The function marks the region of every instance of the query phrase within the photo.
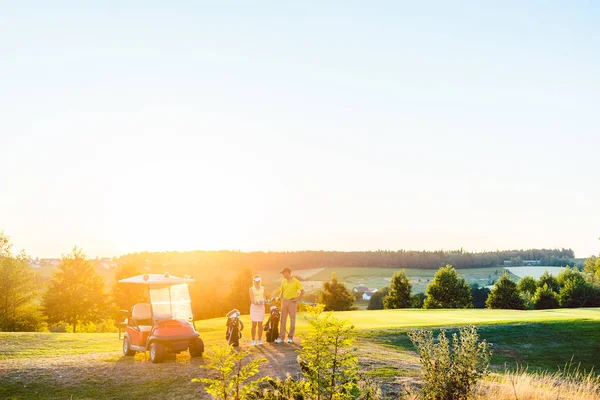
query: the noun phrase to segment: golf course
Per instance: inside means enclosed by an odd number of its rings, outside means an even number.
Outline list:
[[[598,370],[600,353],[600,308],[527,311],[474,309],[460,310],[425,310],[415,309],[335,312],[338,319],[347,319],[355,326],[358,333],[357,347],[362,369],[380,383],[388,395],[394,396],[417,381],[420,369],[417,355],[406,333],[419,328],[452,330],[460,325],[478,325],[480,337],[492,344],[491,379],[504,373],[506,369],[527,368],[532,372],[543,371],[556,372],[569,365],[584,371]],[[118,398],[127,393],[133,398],[161,399],[167,396],[181,398],[207,398],[200,383],[192,383],[191,379],[205,376],[206,371],[199,367],[207,361],[203,358],[192,360],[187,352],[168,358],[163,364],[152,364],[144,353],[124,358],[116,333],[0,333],[0,399],[107,399]],[[301,336],[308,328],[301,314],[298,319],[299,338],[294,345],[266,343],[256,348],[256,354],[266,357],[269,361],[260,373],[275,376],[298,373],[296,351],[301,343]],[[196,321],[196,326],[207,346],[224,344],[225,318]],[[242,347],[249,345],[246,329]],[[248,317],[243,315],[242,319],[248,327]]]

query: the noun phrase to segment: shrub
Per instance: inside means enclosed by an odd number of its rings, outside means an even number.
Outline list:
[[[303,336],[303,346],[299,351],[299,361],[302,373],[308,382],[305,388],[305,394],[312,398],[322,398],[339,400],[356,398],[358,394],[358,358],[354,344],[356,334],[353,325],[349,324],[347,320],[342,321],[333,317],[331,313],[323,314],[323,305],[312,307],[306,318],[310,328],[308,333]]]
[[[345,311],[353,309],[353,306],[355,299],[349,289],[342,283],[338,281],[335,272],[330,281],[323,282],[323,289],[320,293],[319,302],[325,306],[325,310],[330,311]]]
[[[534,295],[537,288],[537,284],[536,280],[532,277],[528,275],[526,275],[519,281],[517,287],[520,293],[523,294],[528,294],[532,297]]]
[[[252,393],[257,391],[260,383],[270,378],[261,378],[248,382],[248,380],[258,373],[261,364],[268,362],[266,358],[259,358],[249,359],[251,355],[251,351],[237,351],[231,346],[212,346],[207,353],[208,364],[200,367],[216,372],[217,376],[213,378],[192,379],[192,382],[201,382],[205,385],[205,389],[213,398],[221,400],[238,399],[245,399]]]
[[[547,285],[549,289],[556,293],[558,293],[560,286],[557,279],[551,274],[546,270],[540,277],[538,280],[537,285],[538,288],[542,287],[545,285]]]
[[[557,297],[560,306],[565,308],[588,307],[595,307],[599,305],[599,294],[597,289],[588,283],[586,281],[583,277],[566,280],[564,286],[562,286]]]
[[[556,293],[553,290],[552,291],[546,283],[542,286],[537,288],[536,292],[532,298],[532,302],[535,309],[549,309],[558,308],[559,306]]]
[[[488,344],[484,339],[480,341],[475,326],[461,327],[458,334],[454,333],[451,342],[442,329],[435,341],[432,331],[417,331],[409,332],[409,338],[416,347],[420,357],[420,362],[422,366],[423,386],[421,393],[423,399],[430,400],[446,399],[451,400],[459,400],[468,399],[474,392],[477,382],[489,374],[488,368],[491,355]]]
[[[485,308],[486,302],[491,290],[486,287],[481,287],[476,283],[471,285],[471,294],[473,301],[473,308]]]
[[[386,309],[392,309],[409,308],[411,303],[411,294],[412,286],[406,274],[405,270],[400,270],[392,276],[389,293],[383,300],[385,310]]]
[[[371,296],[367,309],[370,310],[375,310],[384,309],[383,299],[389,292],[389,287],[383,287],[385,288],[381,288]]]
[[[423,308],[424,302],[426,298],[426,297],[425,293],[417,293],[411,297],[411,308],[415,308],[420,309],[418,308]]]
[[[573,280],[578,280],[585,281],[585,277],[579,270],[575,268],[571,268],[567,265],[564,269],[559,272],[556,278],[560,288],[564,287],[568,281]]]
[[[495,284],[486,302],[486,307],[493,309],[524,309],[525,305],[523,300],[520,296],[516,284],[509,278],[508,273],[504,273]]]
[[[464,278],[460,277],[454,268],[450,265],[446,265],[437,271],[432,282],[428,286],[426,290],[427,297],[424,302],[424,308],[434,309],[447,308],[472,308],[472,303],[471,290]]]

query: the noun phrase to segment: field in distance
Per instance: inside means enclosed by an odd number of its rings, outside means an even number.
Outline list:
[[[317,273],[306,278],[310,281],[322,281],[331,279],[332,273],[336,273],[339,280],[342,281],[350,288],[357,286],[363,285],[371,289],[378,289],[389,285],[392,275],[398,270],[393,268],[323,268]],[[485,286],[492,285],[505,271],[503,267],[496,267],[492,268],[483,268],[461,269],[457,270],[460,275],[465,278],[468,284],[472,284],[476,283],[480,286]],[[428,284],[432,280],[438,269],[405,269],[413,287],[413,293],[424,292]]]

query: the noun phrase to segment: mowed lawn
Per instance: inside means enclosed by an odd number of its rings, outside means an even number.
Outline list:
[[[474,325],[481,326],[482,337],[490,336],[486,332],[497,332],[498,340],[490,340],[496,347],[511,344],[527,350],[526,354],[547,353],[559,344],[564,354],[572,347],[575,360],[584,356],[597,354],[600,347],[600,308],[525,311],[476,309],[454,310],[433,310],[411,309],[336,312],[335,317],[342,319],[346,319],[355,326],[358,332],[365,338],[379,338],[383,341],[404,346],[407,342],[403,339],[392,340],[393,335],[406,337],[405,332],[410,329],[425,328],[450,328],[465,325]],[[0,333],[0,359],[27,357],[59,357],[65,354],[84,354],[119,351],[121,344],[116,333],[82,333],[78,334],[60,333]],[[196,322],[196,327],[207,345],[223,345],[225,341],[225,317]],[[307,328],[307,324],[301,312],[297,320],[297,331],[301,335]],[[247,315],[241,318],[245,325],[244,336],[249,336],[250,322]],[[584,344],[589,343],[592,338],[599,344],[591,348]],[[527,363],[522,351],[517,359]],[[554,333],[560,336],[554,338]]]
[[[125,390],[142,398],[166,398],[176,392],[193,394],[198,398],[203,392],[201,387],[190,385],[190,377],[199,377],[198,361],[190,360],[188,354],[182,354],[163,366],[152,365],[142,353],[133,358],[120,355],[121,344],[116,333],[78,334],[60,333],[0,333],[0,398],[62,398],[74,393],[74,398],[117,398]],[[600,309],[564,309],[537,311],[492,310],[407,310],[354,311],[334,313],[338,318],[347,319],[356,326],[360,336],[358,343],[362,350],[380,352],[384,347],[413,366],[416,362],[415,352],[406,334],[408,330],[423,328],[435,329],[444,328],[452,332],[457,326],[473,324],[479,326],[480,335],[493,345],[492,368],[500,372],[504,367],[528,366],[530,370],[550,370],[555,371],[571,361],[585,370],[600,369]],[[195,322],[207,345],[225,345],[225,318]],[[403,368],[386,368],[387,356],[382,359],[377,371],[404,376]],[[145,385],[136,385],[126,379],[124,373],[148,380]],[[298,325],[300,334],[308,328],[303,316],[299,314]],[[268,344],[263,351],[286,349]],[[244,316],[246,339],[249,335],[248,317]],[[295,354],[292,350],[288,355],[295,361]],[[416,370],[411,369],[410,373],[415,377]]]

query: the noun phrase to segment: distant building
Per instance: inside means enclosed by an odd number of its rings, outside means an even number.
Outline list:
[[[363,292],[362,297],[363,300],[365,300],[369,301],[373,295],[374,294],[379,290],[376,289],[367,289],[367,290]]]
[[[369,288],[363,285],[359,285],[359,286],[353,288],[353,292],[356,293],[361,293],[361,294],[369,290]]]
[[[523,265],[528,266],[542,265],[541,264],[541,260],[523,260]]]

